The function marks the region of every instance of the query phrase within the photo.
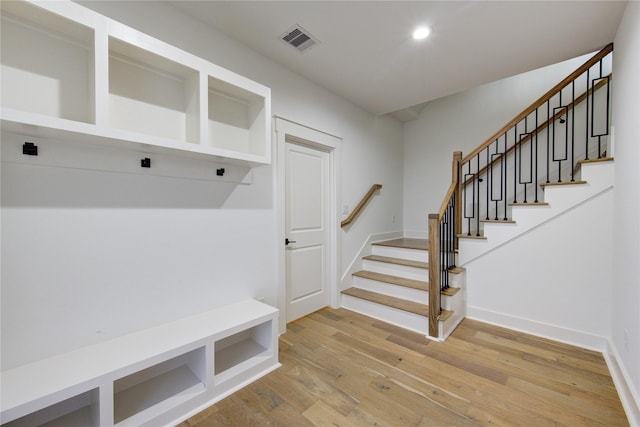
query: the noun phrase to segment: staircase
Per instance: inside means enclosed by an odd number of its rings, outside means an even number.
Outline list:
[[[362,269],[352,274],[352,287],[342,291],[341,305],[346,308],[423,334],[428,336],[428,318],[429,314],[428,299],[428,242],[424,239],[401,238],[386,241],[371,243],[370,254],[362,257]],[[442,309],[439,320],[439,339],[445,339],[464,317],[464,269],[455,269],[450,272],[452,286],[441,293]]]

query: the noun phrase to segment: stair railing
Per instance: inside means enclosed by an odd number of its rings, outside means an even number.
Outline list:
[[[429,294],[429,337],[438,338],[439,334],[438,321],[441,311],[441,295],[443,291],[449,288],[449,270],[455,267],[455,254],[457,247],[457,235],[460,229],[461,218],[459,214],[461,210],[457,207],[460,203],[459,179],[460,175],[460,162],[462,158],[462,152],[458,151],[453,154],[452,169],[452,180],[438,213],[429,215],[428,233],[429,257],[428,263],[429,267],[428,278]]]
[[[606,156],[610,132],[612,64],[613,44],[609,44],[515,117],[489,138],[463,158],[460,152],[454,153],[452,182],[437,214],[429,214],[429,336],[438,338],[438,320],[441,310],[441,291],[448,287],[448,271],[455,266],[455,256],[460,235],[481,237],[481,221],[504,221],[509,219],[511,205],[540,203],[542,191],[538,186],[543,183],[575,182],[576,165],[579,161]]]
[[[538,184],[554,182],[575,182],[575,165],[580,160],[595,157],[600,158],[604,155],[608,141],[610,122],[611,64],[613,45],[609,44],[604,48],[462,159],[461,166],[461,181],[463,232],[468,236],[481,236],[481,221],[509,220],[510,206],[514,204],[539,203],[543,193]]]
[[[361,212],[364,208],[367,203],[372,197],[376,191],[382,188],[382,184],[373,184],[369,190],[351,213],[346,219],[341,222],[341,227],[344,228],[356,219],[356,218]]]

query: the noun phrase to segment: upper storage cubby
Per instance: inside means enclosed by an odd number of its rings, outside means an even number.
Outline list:
[[[236,163],[252,166],[271,163],[270,89],[246,78],[110,19],[71,1],[45,1],[18,0],[1,2],[2,16],[0,61],[2,76],[1,116],[3,129],[30,137],[37,143],[37,137],[101,142],[121,141],[150,150],[208,157],[217,163]]]
[[[200,139],[199,130],[199,73],[195,70],[110,36],[109,41],[109,103],[108,114],[110,126],[149,135],[198,144]]]
[[[31,4],[19,1],[1,1],[1,103],[3,108],[9,108],[17,111],[88,123],[95,123],[94,102],[94,32],[91,28]]]
[[[265,97],[230,84],[222,80],[209,76],[208,81],[208,129],[210,146],[232,151],[246,153],[259,156],[268,155],[265,151],[267,147],[262,142],[261,136],[265,133],[267,123],[265,109],[266,102]]]

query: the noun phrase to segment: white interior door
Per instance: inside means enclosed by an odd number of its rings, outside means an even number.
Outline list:
[[[285,252],[286,264],[286,299],[287,303],[286,316],[287,323],[329,305],[330,237],[329,223],[330,207],[330,165],[328,152],[287,141],[285,145],[285,189],[286,207],[285,230],[287,239]]]

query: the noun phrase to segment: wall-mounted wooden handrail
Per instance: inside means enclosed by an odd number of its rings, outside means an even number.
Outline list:
[[[356,207],[346,219],[341,222],[341,227],[343,228],[348,225],[355,220],[355,219],[361,212],[366,204],[374,194],[378,190],[382,188],[382,184],[373,184],[367,193],[358,204]]]
[[[509,122],[493,135],[463,158],[462,163],[463,164],[470,160],[477,154],[481,152],[506,132],[550,99],[561,89],[570,83],[614,50],[612,43],[604,47],[599,53],[595,55],[563,80],[534,102],[522,112]]]

